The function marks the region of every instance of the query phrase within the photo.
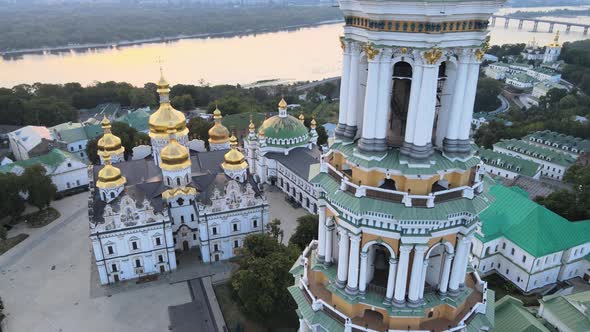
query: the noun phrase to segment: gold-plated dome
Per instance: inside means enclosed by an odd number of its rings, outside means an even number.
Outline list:
[[[298,118],[302,123],[304,122],[305,118],[303,114],[304,113],[300,113],[300,114]]]
[[[169,142],[160,152],[161,165],[160,165],[162,169],[170,171],[174,171],[190,167],[191,164],[189,152],[187,148],[179,143],[176,139],[174,129],[170,129],[169,132],[170,138]]]
[[[238,142],[236,137],[232,135],[230,142],[231,148],[229,152],[224,155],[224,163],[222,163],[222,169],[234,171],[247,169],[248,167],[244,154],[237,149]]]
[[[286,101],[285,102],[284,98],[282,98],[279,103],[278,106],[279,108],[283,109],[287,108],[287,104],[288,105]]]
[[[214,112],[214,117],[215,123],[213,127],[209,129],[208,133],[209,137],[209,144],[224,144],[228,142],[230,138],[230,133],[228,129],[221,124],[222,118],[221,112],[217,107]]]
[[[149,136],[152,138],[164,138],[168,137],[168,130],[170,126],[175,130],[177,135],[188,135],[188,129],[186,126],[186,118],[183,113],[173,108],[170,103],[169,96],[170,88],[162,73],[161,74],[157,91],[160,96],[160,108],[149,117],[149,130],[150,128]]]
[[[96,186],[101,189],[110,189],[122,186],[126,183],[126,179],[121,173],[120,169],[112,165],[111,162],[110,156],[106,156],[105,160],[105,164],[103,168],[99,171],[98,176],[98,181],[96,182]]]
[[[551,47],[558,47],[560,46],[559,41],[560,33],[561,32],[557,31],[554,37],[553,42],[548,45]]]
[[[124,153],[124,148],[121,143],[121,139],[113,134],[111,132],[111,124],[109,120],[104,116],[101,124],[104,133],[102,137],[98,140],[97,145],[97,152],[104,160],[107,156],[114,155]]]
[[[255,132],[255,126],[253,122],[252,117],[250,119],[249,127],[249,131],[251,132]]]

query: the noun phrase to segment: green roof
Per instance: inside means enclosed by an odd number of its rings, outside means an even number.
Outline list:
[[[495,325],[495,292],[489,288],[486,292],[486,311],[485,315],[478,312],[473,319],[468,320],[467,325],[466,332],[476,332],[487,331],[489,327],[493,329]]]
[[[296,286],[287,287],[289,292],[297,304],[300,317],[304,318],[310,325],[314,325],[318,324],[322,326],[326,331],[335,332],[344,331],[344,326],[339,322],[333,319],[321,310],[315,311],[312,310],[310,303],[307,302],[303,293],[306,290],[302,290]]]
[[[63,163],[68,158],[80,161],[76,156],[60,149],[54,148],[47,154],[31,158],[26,160],[18,161],[8,164],[0,166],[0,173],[10,173],[14,168],[18,166],[24,168],[26,168],[34,165],[41,164],[47,168],[49,174],[57,167]]]
[[[339,189],[340,183],[325,173],[320,173],[310,182],[319,184],[326,192],[326,198],[340,209],[347,209],[359,215],[363,215],[371,212],[387,214],[398,220],[448,220],[449,216],[458,213],[466,212],[477,215],[487,208],[494,198],[485,191],[477,195],[472,199],[462,198],[444,202],[436,203],[433,208],[421,208],[417,207],[409,208],[400,203],[368,197],[356,197],[348,191],[343,191]]]
[[[479,157],[488,165],[492,166],[523,175],[531,177],[535,176],[540,169],[541,165],[532,161],[516,157],[486,149],[480,148],[478,151]]]
[[[405,157],[400,154],[399,149],[392,149],[385,152],[386,156],[381,159],[384,153],[362,153],[370,157],[377,157],[370,160],[365,159],[354,155],[357,145],[356,143],[350,144],[344,144],[339,142],[332,145],[331,149],[335,151],[340,152],[345,155],[347,160],[352,163],[367,169],[378,168],[399,171],[405,175],[438,175],[438,171],[460,170],[463,171],[471,168],[477,165],[481,160],[474,156],[465,161],[452,161],[443,156],[439,151],[434,151],[434,154],[429,158],[433,163],[428,163],[428,166],[412,167],[407,163],[402,163]],[[424,164],[424,162],[419,163]]]
[[[567,154],[551,150],[551,149],[531,144],[523,140],[509,139],[511,140],[503,140],[494,144],[494,147],[498,147],[513,151],[518,153],[527,155],[541,160],[545,160],[552,163],[567,167],[571,166],[575,162],[575,158]],[[536,153],[537,157],[533,157]]]
[[[571,150],[572,148],[576,148],[580,153],[586,151],[590,151],[590,140],[563,134],[547,130],[542,131],[538,131],[524,137],[523,140],[529,141],[531,138],[543,140],[544,145],[546,140],[552,144],[557,143],[560,150],[564,146]]]
[[[523,302],[513,297],[506,295],[495,304],[495,328],[490,331],[505,332],[509,331],[512,332],[550,332],[533,314],[524,308]]]
[[[590,331],[590,311],[586,308],[590,308],[590,291],[586,291],[570,295],[552,295],[543,297],[540,301],[544,308],[543,312],[547,311],[552,313],[554,317],[558,317],[563,325],[567,326],[569,331],[582,332]]]
[[[307,145],[309,134],[307,127],[296,118],[290,115],[283,117],[276,115],[265,120],[258,130],[262,131],[267,139],[269,138],[284,139],[294,139],[304,137],[306,137],[302,143]],[[292,146],[294,144],[283,144]],[[301,143],[294,143],[299,145]]]
[[[100,125],[83,125],[85,126],[70,128],[72,129],[66,129],[57,131],[60,140],[68,144],[71,143],[84,140],[89,140],[94,138],[102,134],[102,129]]]
[[[483,224],[482,229],[484,236],[478,236],[484,243],[503,236],[517,245],[535,257],[540,257],[567,249],[590,241],[590,220],[585,221],[571,222],[546,208],[528,199],[528,194],[518,187],[505,187],[501,185],[494,185],[489,192],[495,199],[494,203],[487,209],[481,213],[480,218]]]
[[[532,83],[536,81],[534,78],[524,73],[513,73],[515,74],[510,74],[506,76],[506,79],[511,79],[519,82],[526,83]]]
[[[114,120],[120,122],[126,123],[126,124],[140,132],[146,132],[149,128],[149,117],[153,111],[147,107],[145,108],[141,108],[136,110],[132,112],[119,117]]]

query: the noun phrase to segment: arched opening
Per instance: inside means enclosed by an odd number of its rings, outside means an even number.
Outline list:
[[[390,103],[391,110],[389,118],[388,128],[388,132],[387,136],[389,144],[396,146],[400,146],[402,144],[406,129],[406,125],[411,89],[412,71],[412,67],[408,62],[400,61],[395,64],[393,68],[393,88]]]
[[[115,193],[114,192],[110,192],[110,198],[115,198]]]
[[[450,276],[451,260],[449,255],[453,255],[453,249],[449,242],[440,242],[436,244],[427,252],[426,259],[428,263],[425,273],[424,293],[437,291],[446,292]]]
[[[391,190],[397,190],[396,182],[394,180],[390,179],[385,179],[381,185],[380,184],[379,188]]]
[[[106,201],[107,199],[106,195],[103,191],[102,193],[103,201]]]
[[[178,186],[182,185],[181,184],[181,179],[180,178],[176,178],[177,187]]]
[[[389,251],[385,246],[378,244],[373,244],[368,251],[368,262],[367,275],[368,289],[375,291],[380,294],[384,295],[387,287],[389,268],[389,262],[391,255]]]
[[[440,180],[439,180],[433,183],[431,187],[431,192],[436,192],[440,191],[447,190],[449,189],[450,185],[448,181],[444,179]]]

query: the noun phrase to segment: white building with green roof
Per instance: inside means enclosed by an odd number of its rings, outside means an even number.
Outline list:
[[[58,192],[62,192],[76,188],[87,186],[89,181],[87,165],[74,154],[54,148],[49,153],[28,159],[7,164],[0,167],[0,173],[10,173],[20,175],[24,172],[25,168],[39,164],[45,168],[47,174],[55,185]]]
[[[486,149],[480,148],[478,150],[478,154],[484,164],[484,168],[489,174],[509,179],[514,179],[519,176],[526,176],[535,179],[539,179],[541,175],[541,165],[535,162]]]
[[[81,159],[86,162],[88,161],[88,157],[86,153],[86,148],[88,141],[94,139],[102,134],[102,130],[100,125],[78,123],[72,122],[66,122],[49,128],[50,131],[60,145],[61,148],[71,153],[75,154]]]
[[[524,292],[528,292],[561,281],[584,276],[588,267],[588,262],[585,258],[590,252],[590,220],[585,221],[571,222],[529,199],[528,194],[518,187],[507,187],[496,185],[489,190],[495,200],[491,206],[480,214],[482,225],[477,232],[472,246],[473,264],[482,274],[496,273],[508,280]]]
[[[551,295],[543,297],[540,301],[540,306],[538,314],[557,330],[564,332],[585,332],[590,331],[590,291],[586,291],[569,295]]]
[[[568,154],[559,152],[549,148],[538,145],[532,144],[525,140],[509,139],[511,140],[503,140],[493,145],[493,151],[535,162],[542,165],[541,176],[557,180],[562,180],[566,170],[575,163],[575,158]]]
[[[535,145],[553,150],[554,151],[570,154],[572,157],[577,158],[582,154],[586,152],[590,152],[590,140],[555,132],[548,130],[538,131],[524,137],[523,139]]]

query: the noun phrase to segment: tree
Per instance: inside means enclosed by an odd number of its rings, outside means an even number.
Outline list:
[[[298,255],[298,250],[293,247],[287,247],[278,243],[269,234],[255,234],[247,237],[244,242],[238,270],[232,275],[231,282],[232,289],[242,312],[255,321],[262,322],[277,316],[284,317],[284,313],[295,310],[295,304],[286,289],[294,282],[289,270]]]
[[[277,241],[282,242],[284,236],[284,232],[281,228],[281,220],[277,218],[276,218],[266,225],[267,231],[271,236],[277,240]]]
[[[318,229],[318,216],[309,214],[297,218],[297,226],[294,234],[290,237],[289,243],[298,246],[299,250],[303,250],[312,240],[317,239]]]
[[[41,210],[49,206],[56,194],[57,190],[50,177],[46,175],[46,171],[44,167],[40,165],[35,165],[26,168],[22,176],[23,176],[24,186],[28,194],[27,202]]]
[[[564,181],[572,185],[572,190],[560,190],[552,193],[545,197],[537,197],[536,201],[556,213],[571,221],[574,221],[590,219],[590,166],[574,165],[567,170],[564,176]]]
[[[208,137],[209,139],[208,133],[209,129],[215,124],[200,117],[194,117],[189,120],[188,126],[189,132],[191,139],[196,139],[203,140],[207,149],[209,146]]]
[[[185,111],[193,110],[195,107],[193,99],[191,95],[189,94],[184,94],[184,95],[173,97],[171,101],[173,107],[177,109],[179,109]]]
[[[141,107],[152,106],[156,104],[156,99],[153,93],[144,88],[135,88],[130,91],[129,96],[130,103],[132,107],[137,108]]]
[[[9,216],[14,219],[20,216],[25,211],[25,200],[21,194],[26,191],[22,181],[22,177],[16,176],[12,174],[0,174],[0,186],[3,190],[0,190],[0,215],[5,216]]]
[[[2,225],[0,225],[0,240],[6,240],[7,238],[7,229]]]
[[[125,123],[121,122],[113,122],[111,130],[113,134],[121,139],[121,143],[125,150],[124,157],[127,159],[132,153],[134,147],[140,144],[144,144],[149,141],[149,136],[136,130]],[[94,164],[98,164],[99,160],[97,153],[97,144],[102,135],[99,136],[87,142],[86,151],[89,160]]]
[[[24,112],[23,116],[24,124],[28,124],[44,126],[55,126],[55,125],[70,121],[77,121],[79,116],[78,111],[71,106],[68,102],[59,99],[55,97],[34,98],[24,103]]]
[[[493,111],[498,108],[501,104],[500,99],[499,101],[498,96],[501,92],[503,87],[503,83],[491,78],[483,77],[478,80],[475,102],[474,110],[477,112],[488,112]]]

